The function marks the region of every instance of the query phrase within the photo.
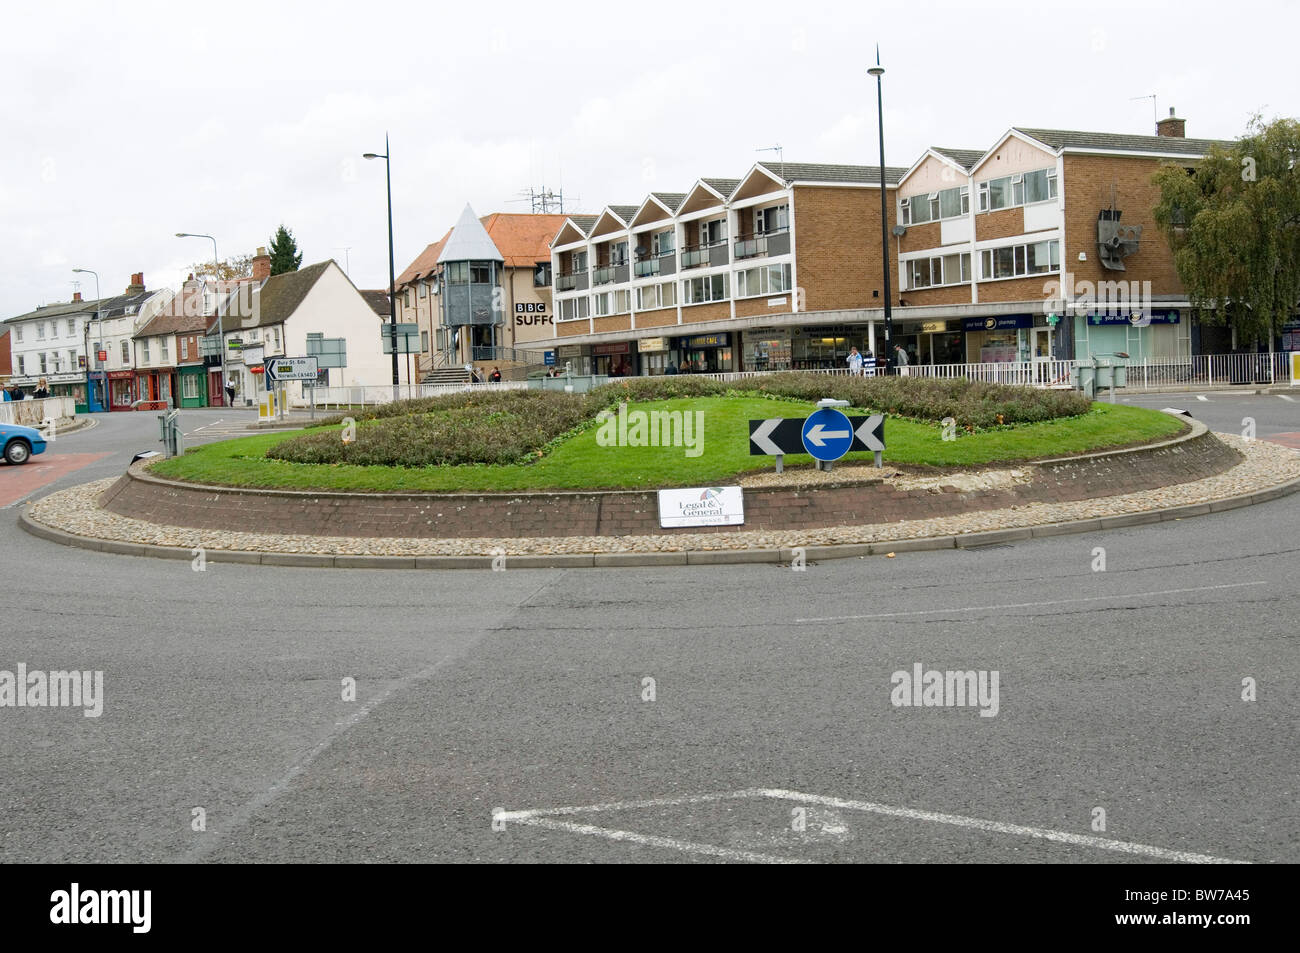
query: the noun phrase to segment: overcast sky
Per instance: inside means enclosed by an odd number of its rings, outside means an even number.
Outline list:
[[[738,177],[779,142],[787,161],[877,163],[875,82],[864,72],[879,41],[884,67],[886,162],[908,167],[927,145],[986,149],[1011,125],[1138,133],[1153,133],[1152,92],[1164,116],[1173,105],[1193,138],[1234,138],[1252,115],[1300,117],[1294,46],[1300,11],[1294,3],[1095,2],[963,3],[761,2],[731,3],[263,3],[10,4],[0,42],[0,318],[71,298],[74,266],[99,270],[104,295],[122,292],[132,272],[143,271],[150,288],[179,285],[192,262],[211,257],[211,242],[173,237],[177,231],[212,233],[222,256],[250,253],[283,222],[294,231],[307,264],[335,257],[363,289],[388,285],[384,163],[359,158],[391,137],[397,273],[453,223],[467,201],[479,213],[530,210],[519,196],[530,187],[564,188],[566,211],[595,211],[606,204],[639,204],[649,191],[685,191],[697,177]]]

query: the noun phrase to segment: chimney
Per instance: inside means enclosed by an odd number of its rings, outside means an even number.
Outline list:
[[[131,276],[131,282],[124,293],[129,294],[134,294],[146,291],[143,279],[143,273],[133,273]]]
[[[256,281],[261,281],[270,277],[270,257],[265,247],[257,247],[257,253],[252,262],[253,272],[252,278]]]
[[[1157,135],[1161,137],[1185,138],[1185,120],[1175,117],[1174,107],[1170,107],[1169,116],[1157,122]]]
[[[73,295],[72,301],[75,303],[79,303],[83,300],[81,291],[76,291]]]

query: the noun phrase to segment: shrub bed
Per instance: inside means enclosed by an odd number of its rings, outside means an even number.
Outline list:
[[[321,427],[344,422],[342,415],[326,419],[304,434],[273,446],[266,456],[289,462],[417,467],[435,465],[528,463],[544,455],[549,446],[594,423],[597,412],[627,399],[634,402],[727,395],[754,396],[813,401],[826,397],[847,400],[851,406],[934,424],[951,416],[959,428],[974,430],[1052,420],[1087,413],[1091,402],[1080,393],[965,381],[898,377],[861,378],[792,372],[747,379],[729,384],[691,375],[621,379],[582,395],[540,390],[468,391],[385,404],[352,416],[358,424],[353,442],[344,444],[335,430]]]

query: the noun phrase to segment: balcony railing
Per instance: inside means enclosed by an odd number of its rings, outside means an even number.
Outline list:
[[[607,284],[615,282],[619,280],[619,270],[626,267],[626,261],[615,261],[607,265],[598,267],[593,270],[592,281],[593,285]]]
[[[556,291],[571,291],[577,288],[579,277],[586,274],[585,270],[580,270],[569,272],[562,272],[555,276],[554,282]]]
[[[780,228],[767,232],[746,234],[738,236],[734,244],[734,255],[737,260],[749,258],[764,257],[770,254],[783,254],[789,252],[788,229]]]
[[[638,257],[634,263],[634,276],[639,278],[651,276],[660,274],[661,269],[660,264],[660,259],[657,257]]]
[[[682,256],[682,269],[708,266],[710,262],[710,245],[704,244],[684,246]]]

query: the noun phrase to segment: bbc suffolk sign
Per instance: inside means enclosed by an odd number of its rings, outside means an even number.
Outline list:
[[[675,528],[701,526],[740,525],[744,524],[743,491],[739,486],[669,489],[658,491],[658,499],[661,528]]]

